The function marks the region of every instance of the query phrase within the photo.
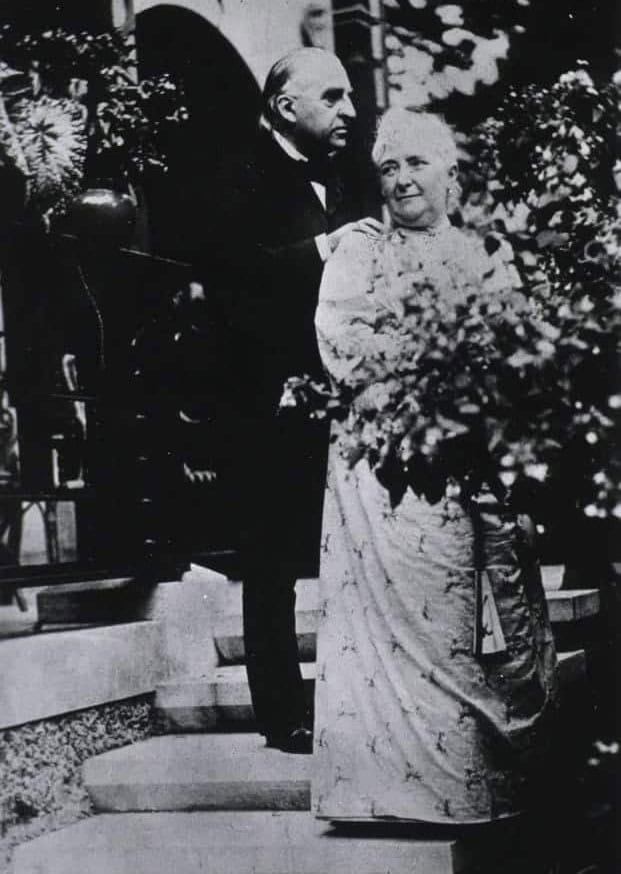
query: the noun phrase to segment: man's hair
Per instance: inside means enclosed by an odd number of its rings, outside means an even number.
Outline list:
[[[278,130],[283,127],[283,119],[277,107],[277,101],[279,96],[287,92],[287,86],[293,77],[305,69],[320,67],[325,62],[326,56],[335,57],[330,51],[316,47],[305,47],[291,51],[274,63],[267,76],[263,90],[263,116],[268,125]]]
[[[446,162],[448,166],[457,165],[457,148],[454,136],[449,126],[440,116],[427,112],[396,107],[387,110],[380,120],[372,153],[372,161],[378,167],[383,159],[386,149],[393,145],[399,144],[408,139],[416,140],[426,143],[433,143],[434,147]]]

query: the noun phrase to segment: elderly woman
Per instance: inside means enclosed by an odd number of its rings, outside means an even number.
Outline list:
[[[413,820],[440,823],[482,823],[519,813],[532,797],[535,776],[544,760],[554,702],[555,652],[536,563],[517,558],[520,529],[515,520],[483,511],[488,563],[485,575],[477,575],[472,515],[448,492],[433,504],[409,488],[396,508],[365,457],[353,465],[343,457],[336,424],[325,500],[321,574],[321,622],[318,635],[313,808],[317,817],[333,820]],[[397,288],[404,277],[418,270],[435,280],[437,294],[453,295],[462,275],[470,284],[518,282],[517,276],[497,258],[492,277],[482,244],[450,225],[446,208],[456,189],[456,146],[449,128],[436,116],[390,109],[380,124],[373,155],[392,225],[379,239],[355,232],[346,238],[326,266],[315,320],[325,370],[337,385],[367,356],[377,356],[379,339],[372,326],[383,308],[396,306]],[[472,645],[483,602],[490,639],[486,648]],[[477,599],[475,579],[488,587]]]

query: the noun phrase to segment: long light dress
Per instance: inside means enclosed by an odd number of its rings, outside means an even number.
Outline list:
[[[480,515],[485,543],[487,594],[503,640],[503,651],[487,656],[474,655],[475,579],[473,521],[461,504],[448,497],[433,506],[409,490],[393,510],[387,493],[363,459],[350,469],[336,441],[331,446],[323,519],[312,794],[314,815],[331,820],[405,819],[439,823],[479,823],[515,814],[523,808],[545,758],[555,704],[555,653],[541,581],[535,561],[520,564],[515,548],[520,533],[514,520],[490,509]],[[352,366],[352,351],[364,357],[378,340],[369,326],[378,307],[390,305],[391,279],[421,263],[430,272],[442,265],[473,272],[479,268],[470,239],[448,224],[433,234],[394,231],[376,242],[358,233],[346,238],[325,268],[316,319],[320,351],[329,376],[338,383]],[[499,262],[497,281],[512,281]]]

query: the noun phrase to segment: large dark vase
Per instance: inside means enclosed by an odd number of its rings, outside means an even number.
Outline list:
[[[137,214],[136,202],[129,194],[102,187],[93,187],[87,189],[76,197],[72,203],[68,215],[69,230],[85,243],[108,246],[121,246],[129,244],[132,238]]]

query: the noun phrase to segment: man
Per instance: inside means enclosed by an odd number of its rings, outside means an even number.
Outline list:
[[[312,752],[311,713],[303,691],[295,629],[295,578],[317,575],[328,436],[327,428],[295,410],[278,410],[285,379],[298,374],[322,375],[313,323],[323,265],[348,229],[376,233],[381,224],[371,217],[354,222],[362,213],[338,169],[339,155],[345,149],[355,112],[351,99],[351,83],[338,58],[327,51],[308,47],[289,54],[273,65],[264,87],[264,115],[258,135],[250,150],[229,164],[221,179],[221,224],[215,255],[218,261],[220,325],[226,325],[223,354],[230,383],[220,419],[230,430],[228,436],[229,474],[237,499],[243,586],[244,633],[247,671],[256,718],[268,745],[292,752]],[[357,195],[365,194],[358,180]]]

